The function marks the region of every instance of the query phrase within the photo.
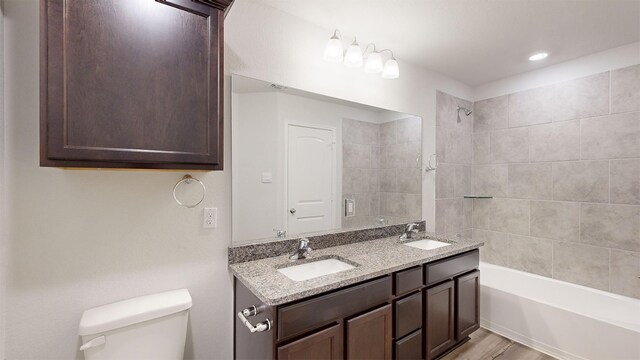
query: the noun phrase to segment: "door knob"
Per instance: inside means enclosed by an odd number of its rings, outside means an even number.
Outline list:
[[[288,211],[292,214],[295,214],[296,213],[296,209],[294,208],[292,208]]]

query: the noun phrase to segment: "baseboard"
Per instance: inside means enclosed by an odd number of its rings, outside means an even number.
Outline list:
[[[485,319],[481,318],[480,323],[481,327],[514,341],[560,360],[589,360],[582,357],[557,348],[528,337],[503,326],[493,323]]]

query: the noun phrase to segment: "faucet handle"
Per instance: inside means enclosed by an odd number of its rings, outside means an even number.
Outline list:
[[[286,238],[287,231],[285,230],[278,229],[274,229],[272,230],[276,232],[276,237],[279,238]]]

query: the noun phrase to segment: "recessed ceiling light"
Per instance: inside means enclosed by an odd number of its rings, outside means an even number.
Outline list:
[[[548,53],[544,52],[541,52],[539,53],[534,54],[528,58],[530,59],[528,60],[533,61],[538,61],[544,59],[548,56]]]

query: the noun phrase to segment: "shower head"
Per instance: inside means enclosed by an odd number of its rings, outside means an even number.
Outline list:
[[[463,110],[465,115],[468,116],[472,114],[472,111],[466,108],[458,106],[457,109],[459,114],[460,109],[461,110]]]
[[[459,123],[461,122],[460,115],[460,110],[464,110],[463,111],[466,117],[472,114],[472,111],[466,108],[459,106],[457,106],[457,122]]]

